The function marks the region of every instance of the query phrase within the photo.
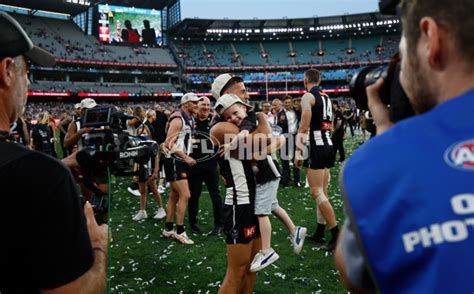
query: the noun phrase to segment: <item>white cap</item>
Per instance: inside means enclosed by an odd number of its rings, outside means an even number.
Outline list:
[[[221,97],[221,93],[224,88],[229,82],[232,79],[237,79],[241,81],[243,81],[243,79],[237,76],[233,76],[227,73],[218,76],[214,81],[211,88],[211,91],[214,98],[218,99]]]
[[[86,98],[82,100],[81,101],[81,102],[75,105],[75,108],[86,108],[88,109],[93,108],[98,105],[97,104],[94,99],[90,98]]]
[[[232,106],[237,103],[239,103],[243,105],[247,108],[247,112],[253,109],[253,107],[243,102],[242,101],[239,97],[234,94],[225,94],[221,96],[217,102],[215,107],[214,108],[219,115],[222,115],[225,111],[226,110]]]
[[[181,105],[186,103],[190,101],[196,102],[202,100],[202,97],[198,97],[195,93],[189,92],[182,96],[181,101]]]

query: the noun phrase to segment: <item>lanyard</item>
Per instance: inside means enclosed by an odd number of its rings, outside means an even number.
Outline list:
[[[181,111],[182,116],[186,124],[188,124],[191,128],[191,138],[193,138],[195,133],[195,126],[193,117],[190,119],[184,111]]]

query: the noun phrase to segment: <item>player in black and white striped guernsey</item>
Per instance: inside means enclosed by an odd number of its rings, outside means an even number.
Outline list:
[[[183,244],[195,244],[187,235],[184,229],[184,218],[187,205],[190,197],[190,194],[187,177],[188,167],[196,165],[196,160],[189,156],[191,149],[193,139],[194,127],[194,117],[198,110],[198,102],[202,99],[193,93],[186,93],[181,100],[181,110],[172,114],[169,121],[169,126],[166,139],[164,145],[164,151],[165,155],[164,164],[166,179],[170,184],[170,196],[167,203],[167,213],[165,227],[162,233],[163,236],[169,238],[175,238]],[[176,218],[177,230],[173,231],[173,220],[176,212]]]
[[[319,71],[315,69],[308,69],[304,75],[304,82],[305,88],[308,92],[303,95],[301,102],[302,111],[300,127],[298,131],[297,144],[298,156],[295,155],[295,166],[301,166],[304,141],[309,130],[309,153],[307,174],[311,195],[316,203],[317,227],[315,234],[306,238],[308,239],[323,243],[325,241],[324,234],[325,225],[327,224],[331,231],[332,237],[327,246],[327,250],[331,251],[335,249],[337,238],[339,232],[333,208],[328,198],[329,168],[334,167],[335,159],[331,138],[332,122],[332,104],[330,98],[320,90],[319,85],[321,81]]]
[[[229,156],[218,155],[217,160],[220,167],[220,173],[224,179],[225,191],[225,196],[223,208],[224,230],[226,235],[227,253],[227,271],[219,293],[250,293],[252,292],[256,277],[255,273],[250,272],[249,268],[252,260],[261,247],[260,235],[258,225],[258,221],[254,213],[254,205],[256,190],[255,176],[252,167],[251,160],[247,159],[243,160]],[[237,136],[240,131],[239,127],[232,123],[220,121],[213,126],[210,133],[214,143],[221,145],[225,143],[224,136],[231,134]],[[247,115],[245,109],[241,109],[238,115],[242,121]],[[232,95],[240,104],[241,100],[236,96]],[[219,98],[218,105],[221,100],[224,96]],[[220,115],[223,112],[216,110]]]

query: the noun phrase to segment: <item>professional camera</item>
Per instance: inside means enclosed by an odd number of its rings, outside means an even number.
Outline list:
[[[350,82],[350,89],[357,106],[360,109],[368,110],[368,104],[367,100],[366,87],[375,83],[380,77],[384,78],[385,82],[380,94],[381,99],[383,103],[389,106],[389,113],[391,122],[396,122],[415,114],[406,94],[401,86],[399,78],[400,70],[400,58],[397,52],[392,58],[388,65],[378,66],[370,66],[363,68],[353,76]],[[396,10],[399,0],[381,0],[379,3],[379,9],[382,14],[392,15],[396,15]]]
[[[83,118],[82,127],[87,128],[93,128],[92,131],[83,135],[83,142],[84,148],[79,151],[76,157],[78,162],[82,169],[83,182],[86,187],[93,192],[92,203],[97,220],[106,213],[108,204],[104,193],[100,190],[96,184],[96,178],[103,178],[107,175],[107,171],[116,176],[134,176],[143,171],[145,165],[150,159],[158,154],[158,145],[155,141],[139,136],[132,136],[126,130],[126,121],[133,118],[127,114],[117,111],[114,107],[96,107],[98,108],[87,109]],[[139,167],[138,171],[133,169],[135,162]]]

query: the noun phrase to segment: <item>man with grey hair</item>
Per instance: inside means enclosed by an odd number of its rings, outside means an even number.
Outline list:
[[[2,235],[0,246],[0,269],[2,273],[0,280],[0,293],[105,293],[107,281],[106,276],[108,248],[108,225],[97,226],[90,203],[82,207],[70,172],[63,163],[78,165],[74,157],[70,157],[62,163],[52,157],[33,151],[13,142],[10,127],[22,112],[27,101],[29,61],[45,67],[52,67],[55,63],[54,57],[48,52],[35,46],[16,20],[4,12],[0,12],[0,181],[3,194],[11,197],[2,197],[2,204],[0,208],[0,224]],[[18,206],[24,213],[18,218]]]
[[[200,97],[203,99],[198,102],[198,112],[195,121],[195,134],[193,147],[190,156],[196,160],[196,165],[189,168],[188,178],[189,188],[191,192],[189,203],[188,211],[190,227],[193,234],[202,234],[201,230],[198,226],[197,218],[199,209],[199,198],[201,194],[203,181],[205,183],[211,199],[213,211],[214,222],[214,226],[208,235],[219,235],[222,231],[222,202],[219,190],[219,178],[217,168],[217,162],[215,158],[215,152],[209,134],[212,117],[210,113],[210,100],[206,97]]]

